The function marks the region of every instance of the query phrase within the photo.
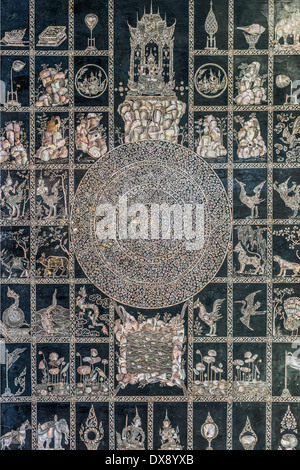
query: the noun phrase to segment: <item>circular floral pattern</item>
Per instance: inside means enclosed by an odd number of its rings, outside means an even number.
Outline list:
[[[86,173],[77,190],[73,207],[71,227],[73,244],[78,261],[89,280],[108,296],[124,304],[141,308],[160,308],[180,303],[197,293],[215,276],[225,259],[231,232],[231,216],[226,192],[220,179],[210,166],[195,153],[180,145],[168,142],[154,141],[145,141],[120,146],[105,155],[94,164]],[[98,234],[99,208],[104,203],[118,208],[116,214],[121,215],[120,197],[126,198],[126,207],[130,208],[135,204],[141,204],[149,209],[149,216],[153,206],[158,205],[168,220],[168,211],[171,206],[177,205],[183,208],[183,214],[188,204],[191,208],[201,204],[204,208],[204,218],[203,235],[201,246],[191,248],[183,229],[183,236],[177,239],[173,237],[165,238],[142,237],[121,239],[117,230],[116,239],[103,240]],[[136,222],[134,218],[126,218],[130,225]],[[150,216],[149,232],[152,221]]]

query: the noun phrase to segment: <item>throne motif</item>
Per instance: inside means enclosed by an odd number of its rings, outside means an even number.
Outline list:
[[[156,139],[177,142],[179,134],[179,123],[186,110],[186,105],[178,100],[174,91],[175,87],[173,64],[173,56],[175,23],[171,26],[167,26],[166,17],[163,21],[158,11],[155,15],[151,5],[150,13],[144,13],[141,19],[137,18],[137,26],[133,27],[129,25],[131,50],[128,86],[129,90],[124,102],[120,105],[118,110],[125,123],[125,143]]]

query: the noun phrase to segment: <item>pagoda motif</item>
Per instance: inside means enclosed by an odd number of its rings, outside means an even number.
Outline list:
[[[131,53],[128,86],[128,93],[124,101],[119,107],[119,111],[125,123],[125,143],[146,140],[167,140],[176,142],[179,134],[179,122],[185,111],[186,105],[177,99],[175,92],[173,53],[174,43],[175,22],[172,26],[168,26],[166,18],[162,19],[159,12],[153,13],[152,2],[149,13],[145,12],[140,20],[138,16],[136,28],[129,24]]]
[[[281,422],[281,429],[280,431],[282,435],[280,443],[278,450],[296,450],[298,443],[298,425],[295,417],[290,408],[289,404],[287,410]]]

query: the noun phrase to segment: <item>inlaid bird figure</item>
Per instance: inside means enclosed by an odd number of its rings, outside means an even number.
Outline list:
[[[300,133],[300,116],[298,116],[294,122],[292,126],[292,132],[290,132],[290,127],[288,126],[285,127],[282,133],[282,137],[281,140],[284,144],[289,145],[289,148],[292,149],[296,147],[300,142],[300,138],[298,137]]]
[[[216,336],[216,326],[217,321],[221,319],[223,317],[219,313],[221,306],[225,299],[218,299],[214,302],[212,311],[208,312],[205,307],[202,303],[198,298],[195,302],[193,308],[195,309],[199,308],[199,312],[198,315],[199,317],[210,329],[209,333],[206,334],[206,336]]]
[[[265,199],[261,198],[260,196],[262,189],[265,184],[265,181],[264,181],[255,187],[253,191],[253,195],[251,196],[247,195],[246,188],[245,190],[246,184],[235,179],[235,180],[240,186],[240,191],[239,198],[241,202],[245,205],[251,210],[251,215],[248,217],[253,218],[257,218],[258,216],[258,205],[260,205]]]
[[[250,326],[250,321],[252,316],[262,315],[266,315],[266,311],[261,311],[257,310],[261,307],[261,302],[254,302],[256,294],[257,294],[262,291],[259,290],[252,293],[245,297],[245,299],[240,301],[236,301],[235,303],[239,303],[242,304],[241,310],[240,311],[242,315],[240,319],[241,322],[248,328],[252,331],[254,330]]]

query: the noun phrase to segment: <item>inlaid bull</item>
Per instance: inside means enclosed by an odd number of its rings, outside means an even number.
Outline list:
[[[50,256],[46,257],[45,253],[42,253],[41,257],[36,262],[44,266],[44,276],[56,276],[59,271],[60,271],[60,276],[69,274],[68,273],[68,260],[66,257],[54,256]]]

